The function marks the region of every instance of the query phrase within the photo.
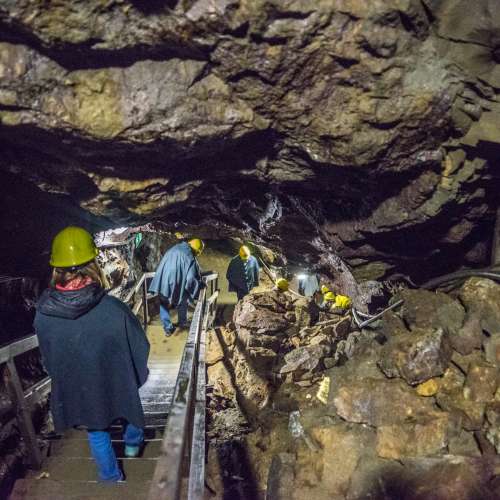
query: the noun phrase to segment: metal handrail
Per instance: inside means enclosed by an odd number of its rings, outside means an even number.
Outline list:
[[[202,289],[195,309],[187,341],[185,346],[162,444],[162,453],[157,463],[148,496],[148,500],[175,500],[180,499],[183,462],[186,454],[188,455],[189,472],[188,493],[188,500],[198,500],[203,499],[205,463],[205,389],[206,383],[205,360],[205,334],[209,319],[213,319],[218,293],[217,286],[218,276],[215,272],[204,276],[205,283],[210,285],[209,295],[207,299],[207,288]]]

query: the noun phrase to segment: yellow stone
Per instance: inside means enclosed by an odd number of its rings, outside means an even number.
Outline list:
[[[4,78],[11,79],[18,78],[24,75],[27,71],[27,51],[25,47],[8,43],[1,42],[0,45],[0,79]]]
[[[50,96],[45,99],[42,106],[45,113],[55,115],[92,136],[105,139],[113,138],[120,134],[125,128],[121,100],[121,94],[122,90],[117,71],[109,69],[101,70],[81,70],[70,73],[64,82],[69,89],[63,96],[57,95]]]
[[[435,395],[438,391],[439,387],[439,385],[436,379],[429,379],[429,380],[417,386],[416,390],[417,390],[418,395],[427,397]]]
[[[330,377],[324,377],[320,384],[319,388],[316,395],[317,399],[324,404],[328,404],[328,398],[330,390]]]
[[[1,111],[0,114],[0,123],[4,125],[15,126],[15,125],[19,125],[21,122],[21,117],[20,113],[7,111]]]
[[[0,89],[0,104],[1,104],[5,106],[15,106],[17,103],[17,96],[16,92],[11,90],[5,89]]]
[[[162,186],[166,186],[168,184],[169,180],[165,178],[153,178],[137,180],[114,177],[105,177],[94,174],[88,175],[91,177],[98,188],[100,192],[118,192],[122,193],[141,192],[145,191],[149,188]]]

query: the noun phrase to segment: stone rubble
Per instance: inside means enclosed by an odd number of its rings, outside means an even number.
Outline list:
[[[399,294],[406,301],[400,309],[386,313],[376,328],[359,332],[347,313],[343,315],[320,312],[312,300],[274,291],[251,293],[236,305],[233,322],[210,333],[207,354],[209,385],[214,388],[210,401],[216,411],[209,410],[211,448],[219,446],[228,432],[220,430],[221,413],[236,414],[245,425],[237,424],[238,442],[248,453],[256,498],[298,500],[303,498],[357,500],[361,498],[401,499],[405,500],[492,499],[500,497],[500,400],[498,352],[491,348],[500,344],[500,330],[495,328],[496,318],[500,319],[500,285],[485,279],[472,278],[456,291],[448,294],[406,289]],[[306,438],[294,438],[288,429],[288,416],[296,411]],[[315,397],[324,376],[330,379],[329,395],[324,404]],[[223,489],[217,489],[212,498],[223,498]]]

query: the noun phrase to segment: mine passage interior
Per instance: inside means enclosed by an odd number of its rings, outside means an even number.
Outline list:
[[[293,499],[491,499],[500,497],[498,460],[500,396],[498,386],[500,332],[499,243],[500,3],[496,0],[287,1],[283,0],[124,0],[24,1],[0,1],[0,370],[0,495],[16,498],[115,497],[162,497],[160,484],[190,498]],[[151,346],[149,382],[141,389],[149,419],[158,410],[162,429],[157,436],[148,431],[142,458],[127,458],[117,428],[111,433],[127,479],[103,490],[82,431],[71,431],[66,440],[57,438],[48,415],[51,383],[42,365],[32,321],[51,279],[51,246],[57,234],[72,225],[90,232],[99,249],[97,260],[111,286],[107,294],[129,304],[148,331]],[[176,245],[188,245],[195,238],[205,242],[204,251],[196,257],[208,283],[188,308],[188,330],[174,307],[169,324],[159,298],[147,290],[163,256]],[[181,468],[156,466],[177,450],[163,428],[168,413],[191,423]],[[254,271],[239,251],[245,244],[259,267],[259,280],[237,295],[225,276],[232,261],[244,283]],[[156,381],[174,399],[153,410]]]

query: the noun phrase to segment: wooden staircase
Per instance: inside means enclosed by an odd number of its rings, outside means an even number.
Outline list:
[[[141,388],[140,393],[146,418],[145,447],[138,458],[124,458],[123,430],[120,425],[112,426],[111,433],[113,445],[126,479],[120,483],[106,484],[97,481],[96,465],[91,457],[86,432],[75,430],[69,430],[62,436],[51,439],[47,458],[44,460],[41,471],[32,471],[24,478],[17,481],[9,500],[21,500],[25,499],[50,500],[82,499],[117,500],[142,499],[146,498],[160,451],[163,432],[172,398],[184,346],[188,330],[179,331],[173,337],[165,338],[162,327],[157,319],[148,326],[147,332],[151,347],[149,362],[150,375],[146,384]]]

